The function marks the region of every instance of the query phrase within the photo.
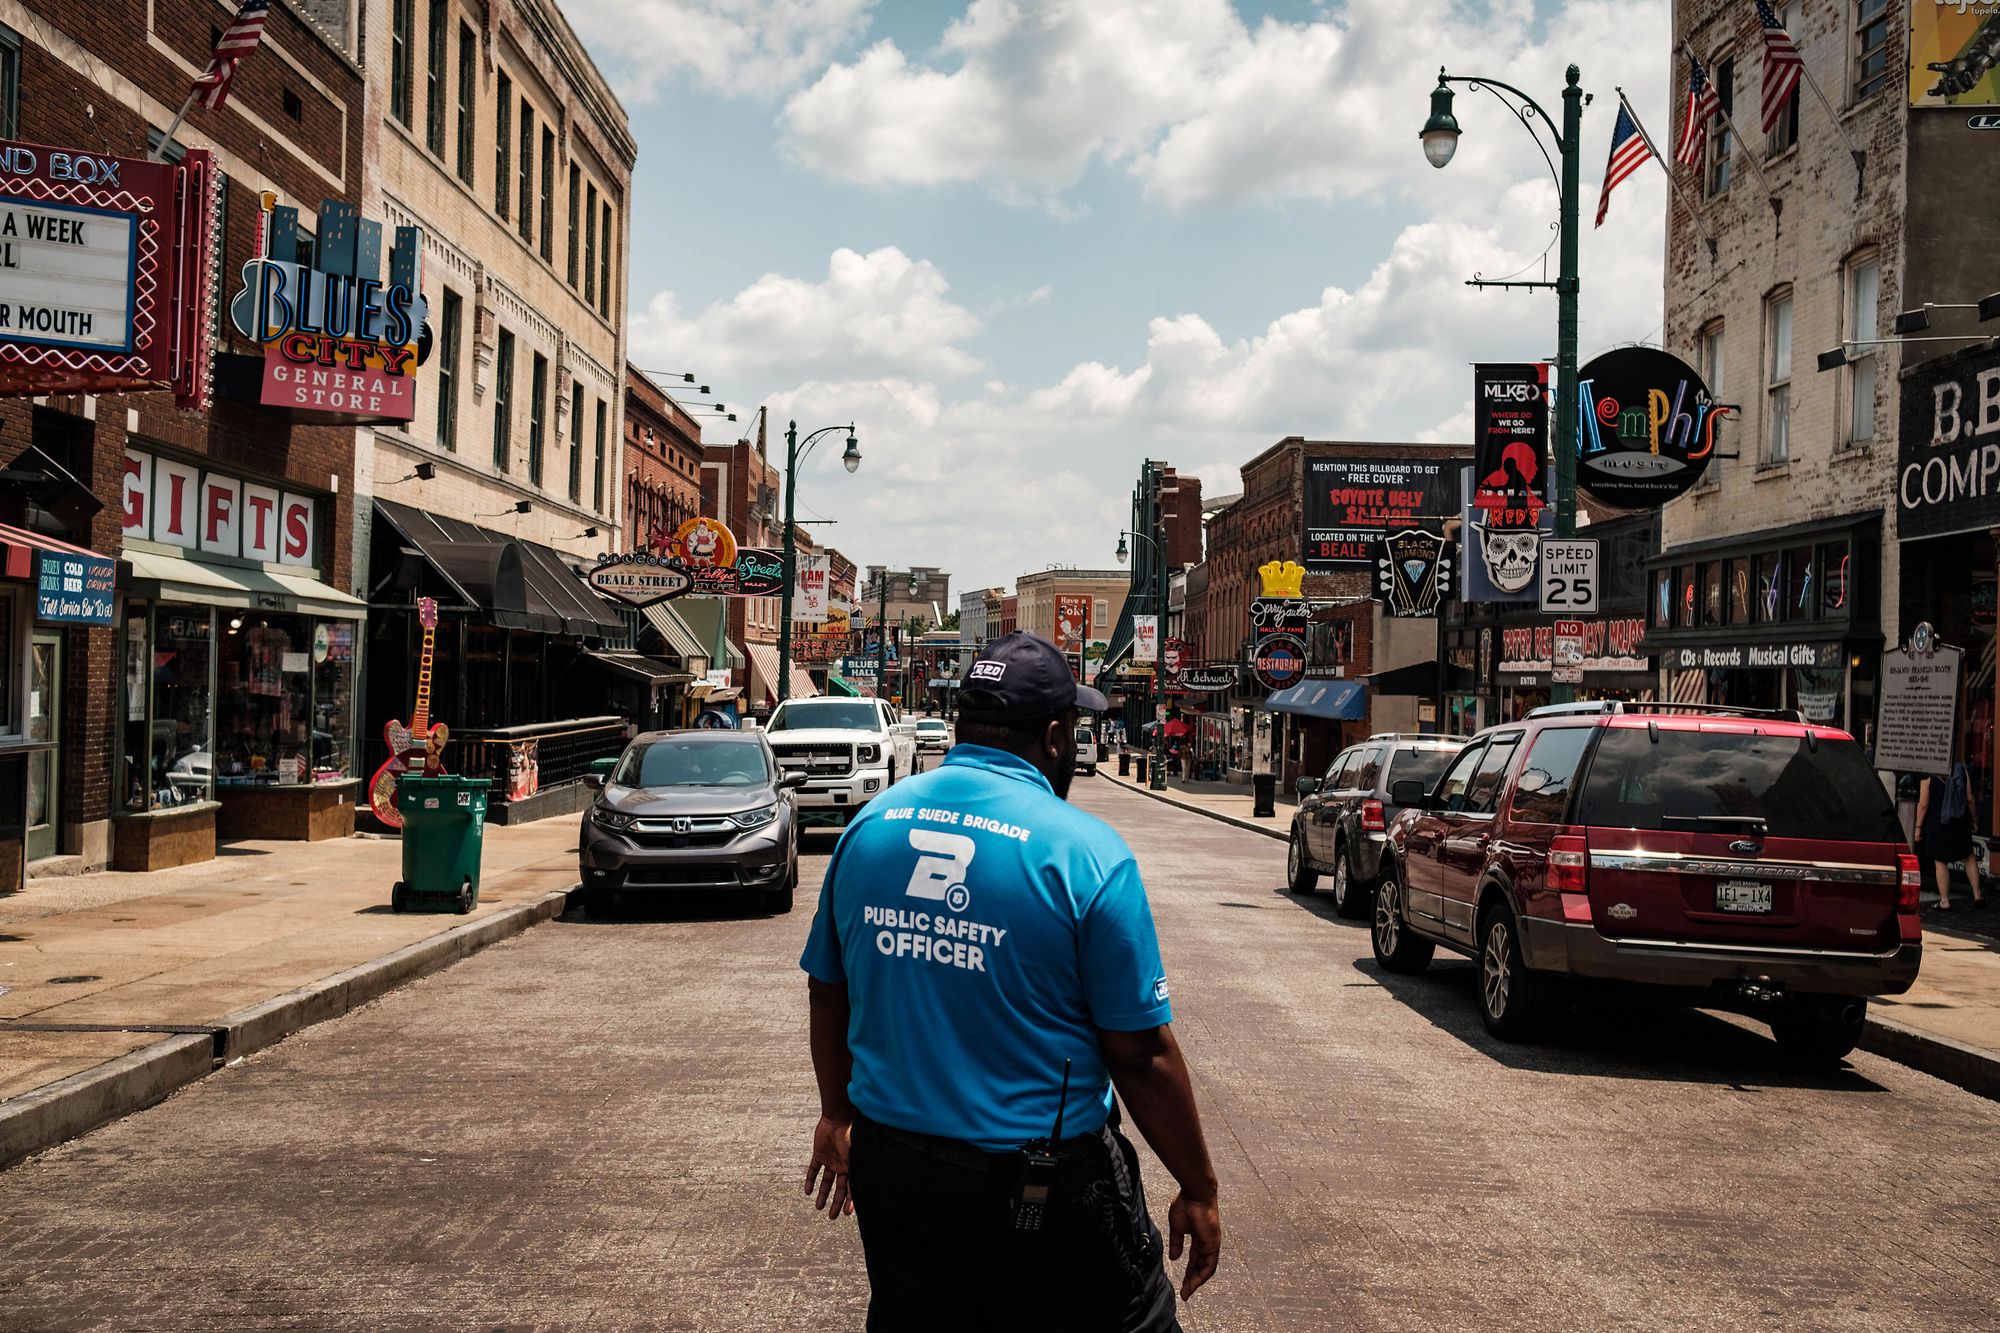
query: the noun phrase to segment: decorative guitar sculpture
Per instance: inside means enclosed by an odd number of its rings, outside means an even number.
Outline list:
[[[448,727],[442,723],[430,723],[429,712],[437,610],[435,599],[421,597],[416,604],[424,633],[415,706],[409,726],[395,720],[385,724],[384,736],[389,756],[370,780],[369,803],[377,818],[390,827],[401,829],[402,823],[396,800],[398,778],[416,768],[426,775],[443,773],[442,753],[448,737]]]

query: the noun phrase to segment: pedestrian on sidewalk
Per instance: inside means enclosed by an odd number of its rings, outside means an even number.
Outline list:
[[[1919,789],[1917,819],[1925,854],[1934,864],[1939,901],[1937,911],[1952,911],[1950,900],[1951,866],[1963,863],[1970,885],[1973,909],[1984,908],[1985,900],[1973,844],[1968,770],[1964,762],[1955,762],[1943,783],[1927,776]]]
[[[1216,1183],[1185,1064],[1171,1028],[1172,1010],[1148,902],[1133,854],[1115,830],[1068,805],[1079,710],[1103,711],[1106,698],[1077,682],[1053,644],[1019,630],[992,643],[968,669],[960,701],[958,742],[938,768],[870,802],[845,832],[829,866],[801,966],[809,975],[811,1053],[822,1105],[804,1185],[833,1219],[851,1210],[859,1227],[871,1288],[870,1333],[946,1328],[1151,1333],[1179,1329],[1159,1231],[1147,1213],[1136,1150],[1119,1130],[1119,1100],[1180,1187],[1168,1211],[1172,1258],[1189,1255],[1179,1291],[1187,1299],[1214,1274],[1222,1240]]]

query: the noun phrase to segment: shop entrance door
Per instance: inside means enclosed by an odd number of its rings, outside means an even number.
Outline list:
[[[35,634],[31,640],[27,726],[27,739],[33,743],[47,743],[57,746],[28,756],[28,809],[26,851],[29,862],[55,855],[58,849],[60,775],[59,760],[61,692],[61,639],[57,634]]]

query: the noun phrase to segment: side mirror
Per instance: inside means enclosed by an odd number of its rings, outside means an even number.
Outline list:
[[[1423,809],[1435,808],[1429,803],[1427,787],[1420,779],[1402,779],[1391,783],[1391,799],[1394,804],[1404,807]]]
[[[1308,776],[1297,778],[1295,785],[1297,793],[1301,796],[1307,796],[1317,793],[1320,789],[1320,779]]]
[[[792,790],[804,787],[809,779],[807,774],[801,773],[788,773],[781,776],[776,785],[781,790]]]
[[[583,782],[586,787],[595,791],[602,791],[606,784],[606,776],[602,773],[593,771],[584,775]]]

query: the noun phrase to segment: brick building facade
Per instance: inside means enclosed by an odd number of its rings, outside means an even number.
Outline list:
[[[253,571],[247,561],[181,559],[180,547],[127,536],[130,520],[128,454],[183,474],[263,487],[296,495],[312,515],[312,581],[332,599],[347,599],[357,582],[348,534],[356,522],[353,431],[284,421],[250,403],[220,398],[203,414],[180,413],[167,393],[0,400],[0,457],[11,463],[32,447],[75,477],[104,507],[71,528],[30,508],[21,494],[0,486],[0,518],[131,563],[118,624],[110,628],[36,628],[31,646],[39,721],[60,744],[30,779],[36,810],[27,838],[29,855],[94,868],[111,863],[140,868],[212,857],[217,834],[339,830],[338,800],[275,815],[246,789],[219,807],[206,765],[229,766],[208,669],[188,695],[188,716],[155,716],[147,658],[155,650],[153,608],[165,601],[181,607],[191,675],[195,641],[240,671],[247,637],[263,631],[259,616],[232,638],[229,590],[197,591],[208,567]],[[364,201],[366,95],[350,29],[313,24],[289,7],[275,6],[257,59],[244,63],[221,110],[195,108],[164,153],[170,162],[191,145],[214,150],[224,181],[218,261],[220,298],[226,302],[256,245],[260,191],[318,207],[320,200]],[[172,120],[193,78],[205,68],[222,9],[194,0],[111,0],[91,6],[0,0],[0,22],[17,45],[5,121],[19,140],[110,155],[143,158]],[[297,742],[296,719],[251,727],[260,762],[354,776],[352,706],[330,710],[323,741]],[[218,354],[252,353],[222,318],[217,324]],[[0,591],[0,634],[27,611]],[[223,676],[221,706],[233,716],[244,695]],[[159,575],[178,571],[189,579],[163,586]],[[290,614],[298,604],[266,593]]]
[[[624,510],[622,536],[624,550],[662,550],[682,523],[701,514],[701,466],[703,455],[700,424],[655,382],[628,363],[625,378]]]

